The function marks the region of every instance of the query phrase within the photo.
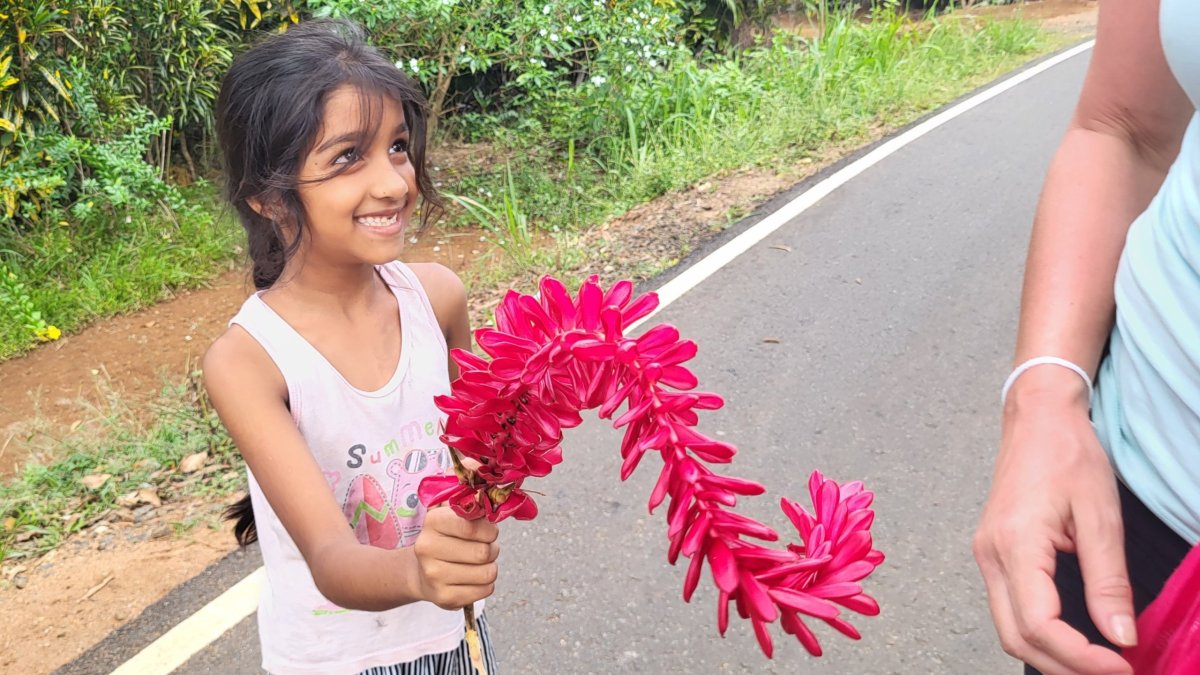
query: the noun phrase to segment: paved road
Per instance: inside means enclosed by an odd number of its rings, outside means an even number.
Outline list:
[[[769,662],[759,652],[747,623],[735,619],[725,640],[716,636],[714,594],[707,580],[689,606],[679,599],[684,571],[666,565],[664,515],[647,516],[644,504],[657,471],[649,464],[626,484],[619,483],[618,434],[594,422],[568,436],[567,461],[540,484],[542,513],[535,522],[505,524],[502,579],[489,609],[502,668],[509,673],[792,673],[814,671],[851,674],[1014,673],[1019,669],[999,652],[968,546],[987,487],[996,438],[997,394],[1011,352],[1024,247],[1041,178],[1078,92],[1088,57],[1085,53],[990,101],[920,139],[846,185],[685,295],[656,319],[676,324],[702,347],[694,366],[703,388],[724,394],[728,407],[703,418],[700,429],[735,443],[742,449],[729,473],[765,482],[771,495],[748,501],[741,508],[782,530],[786,523],[776,507],[779,494],[806,500],[805,479],[814,467],[837,479],[863,478],[877,494],[876,538],[889,560],[869,582],[884,614],[859,621],[865,639],[855,644],[828,630],[819,630],[828,653],[817,661],[776,629],[777,655]],[[178,673],[257,673],[257,637],[252,616],[181,668]],[[86,659],[67,671],[88,672]]]

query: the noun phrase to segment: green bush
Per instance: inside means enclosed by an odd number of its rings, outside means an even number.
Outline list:
[[[16,232],[28,232],[66,224],[89,225],[99,220],[109,224],[160,205],[176,210],[184,208],[184,202],[176,188],[162,180],[159,169],[144,160],[155,140],[170,127],[170,119],[160,119],[136,103],[126,101],[118,115],[103,111],[89,88],[90,76],[81,70],[74,73],[74,99],[79,128],[88,135],[72,136],[55,130],[18,136],[10,160],[0,166],[0,201],[4,206],[0,226]]]

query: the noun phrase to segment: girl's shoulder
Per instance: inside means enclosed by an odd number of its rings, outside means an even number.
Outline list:
[[[414,262],[407,265],[421,285],[437,318],[440,328],[446,333],[467,316],[466,292],[465,285],[454,271],[439,263],[429,262]]]
[[[287,398],[287,385],[282,373],[264,348],[252,335],[239,325],[230,325],[226,331],[215,339],[206,352],[202,360],[202,372],[206,388],[212,393],[214,389],[234,391],[257,391],[269,394],[277,394],[281,401]]]

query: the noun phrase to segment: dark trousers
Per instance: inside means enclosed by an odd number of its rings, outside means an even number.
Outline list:
[[[1140,614],[1162,589],[1166,581],[1190,551],[1190,545],[1160,520],[1122,484],[1118,484],[1122,510],[1128,571],[1133,590],[1135,610]],[[1091,620],[1087,610],[1080,567],[1076,555],[1059,552],[1055,580],[1062,601],[1062,619],[1087,637],[1090,642],[1108,647],[1116,651],[1121,650],[1104,638]],[[1026,675],[1040,675],[1039,671],[1027,665],[1025,669]]]

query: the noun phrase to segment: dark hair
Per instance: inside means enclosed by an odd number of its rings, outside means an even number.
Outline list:
[[[300,166],[318,138],[327,97],[341,86],[353,86],[364,96],[362,133],[367,141],[378,118],[376,100],[384,96],[401,104],[409,131],[408,153],[422,200],[421,225],[425,225],[443,206],[426,169],[427,101],[418,84],[367,42],[363,30],[351,21],[315,20],[295,25],[284,33],[270,35],[236,58],[223,80],[216,104],[217,129],[227,182],[226,195],[246,231],[254,286],[263,290],[276,282],[289,258],[296,252],[305,230],[305,212],[298,193]],[[227,509],[224,516],[235,521],[234,533],[243,547],[258,540],[250,498],[246,496]],[[292,239],[285,244],[281,229],[282,222],[294,228]],[[260,215],[251,205],[252,199],[275,218]],[[340,173],[336,171],[317,180],[326,180]]]
[[[299,168],[320,133],[325,101],[334,90],[347,85],[357,88],[364,97],[363,141],[369,139],[372,122],[372,98],[387,97],[401,104],[410,133],[408,155],[414,169],[418,190],[424,202],[421,212],[422,227],[443,206],[426,169],[427,101],[418,84],[367,42],[363,30],[351,21],[315,20],[302,23],[280,34],[272,34],[236,58],[222,83],[216,106],[217,130],[223,157],[229,202],[236,210],[247,235],[255,288],[265,289],[274,283],[299,245],[305,228],[305,213],[297,192]],[[295,228],[294,237],[285,245],[280,228],[282,221]],[[251,205],[251,199],[279,217],[271,218],[258,214]],[[327,180],[341,172],[336,171],[317,180]]]

